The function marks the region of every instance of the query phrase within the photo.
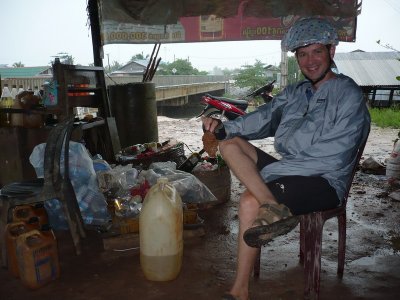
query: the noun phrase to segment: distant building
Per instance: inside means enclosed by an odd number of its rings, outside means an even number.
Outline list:
[[[128,63],[117,70],[110,73],[112,74],[109,75],[117,76],[138,75],[142,75],[145,71],[149,62],[148,60],[133,60],[135,61],[128,62]]]
[[[400,75],[400,52],[365,52],[361,50],[357,50],[349,53],[336,53],[334,59],[337,66],[338,72],[346,75],[350,77],[361,87],[371,106],[390,106],[395,103],[400,103],[400,81],[395,78]]]
[[[0,77],[3,79],[12,78],[17,78],[38,77],[48,76],[51,77],[52,75],[52,67],[50,66],[28,67],[1,67],[3,65],[0,65]]]
[[[276,80],[275,86],[279,87],[280,85],[281,71],[279,67],[272,65],[266,65],[268,66],[264,67],[265,75],[267,79],[272,79]]]

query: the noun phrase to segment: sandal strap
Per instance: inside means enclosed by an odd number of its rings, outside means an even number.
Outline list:
[[[275,222],[274,218],[279,218],[279,220],[284,219],[292,215],[289,209],[289,208],[282,204],[271,204],[268,203],[260,205],[260,209],[266,209],[266,211],[264,211],[260,212],[253,225],[259,226],[262,225],[266,225],[271,224]]]
[[[283,204],[272,204],[267,203],[260,205],[259,209],[260,208],[265,208],[275,214],[276,216],[282,218],[280,219],[286,218],[292,215],[288,207]]]

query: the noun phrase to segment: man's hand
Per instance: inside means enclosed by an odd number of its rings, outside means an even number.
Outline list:
[[[212,118],[210,117],[206,117],[202,116],[201,118],[203,123],[203,129],[206,131],[208,131],[214,134],[217,139],[217,140],[221,140],[225,139],[226,135],[225,129],[223,124],[221,120]]]
[[[210,131],[210,132],[214,133],[215,129],[221,122],[220,120],[213,118],[209,117],[201,116],[202,124],[203,122],[203,127],[206,131]]]

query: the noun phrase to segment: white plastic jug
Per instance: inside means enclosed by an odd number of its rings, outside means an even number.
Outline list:
[[[180,196],[174,187],[169,183],[167,178],[159,178],[156,184],[151,187],[144,200],[142,209],[139,218],[140,252],[140,264],[146,278],[153,281],[167,281],[175,279],[180,273],[182,263],[183,247],[183,218],[182,201]]]
[[[400,140],[397,140],[397,141],[394,145],[393,149],[390,156],[387,161],[386,171],[386,175],[388,179],[388,183],[391,184],[395,185],[400,184]]]

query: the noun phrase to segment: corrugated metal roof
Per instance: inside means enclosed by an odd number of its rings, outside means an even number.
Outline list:
[[[396,52],[351,52],[349,53],[336,53],[334,60],[337,66],[339,72],[351,77],[359,86],[399,86],[400,89],[400,81],[396,80],[396,76],[400,76],[400,53]]]
[[[118,69],[119,70],[123,70],[130,67],[132,65],[136,65],[146,68],[149,62],[149,60],[145,59],[141,60],[138,60],[130,61],[123,66]]]
[[[40,66],[38,67],[23,67],[13,68],[15,67],[0,68],[0,72],[1,78],[17,78],[32,77],[41,75],[41,73],[52,67],[46,66]]]

